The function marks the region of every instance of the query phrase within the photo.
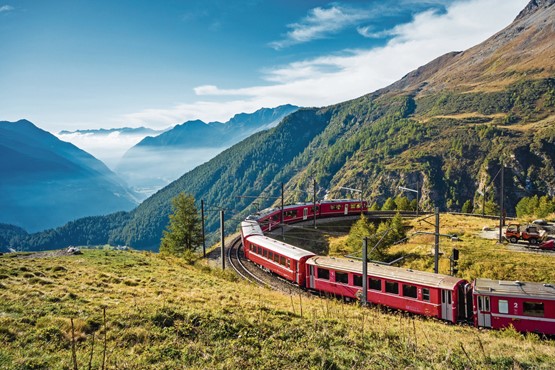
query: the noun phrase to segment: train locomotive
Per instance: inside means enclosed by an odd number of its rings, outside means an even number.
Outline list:
[[[452,276],[378,264],[370,262],[368,266],[367,299],[369,303],[435,318],[453,323],[467,322],[477,327],[499,329],[512,326],[518,331],[555,335],[555,285],[542,283],[501,281],[479,278],[472,282]],[[318,256],[311,252],[265,236],[264,231],[279,225],[279,209],[249,217],[241,225],[241,233],[245,257],[261,267],[305,289],[351,300],[359,300],[362,292],[362,262],[348,259]],[[344,214],[351,214],[351,205],[356,202],[335,201],[327,201],[328,209],[335,211],[341,209]],[[302,212],[303,205],[297,205],[290,208]],[[360,212],[360,201],[359,207],[353,206],[353,213]],[[317,212],[322,212],[325,207],[321,207]],[[272,218],[277,214],[278,219]]]

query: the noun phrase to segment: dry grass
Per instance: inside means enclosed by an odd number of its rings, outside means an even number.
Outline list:
[[[80,256],[26,259],[0,257],[0,369],[71,368],[71,340],[75,339],[78,368],[87,368],[92,347],[92,369],[101,368],[105,334],[108,369],[130,369],[219,368],[223,369],[252,368],[362,369],[375,368],[518,368],[555,366],[555,342],[532,335],[523,336],[510,330],[499,332],[477,330],[471,327],[450,325],[438,321],[383,311],[377,308],[364,309],[334,300],[303,296],[291,297],[237,280],[229,273],[210,268],[203,263],[190,266],[177,259],[147,253],[91,250]],[[75,335],[71,335],[70,318],[74,320]],[[107,321],[104,326],[103,309],[106,309]]]

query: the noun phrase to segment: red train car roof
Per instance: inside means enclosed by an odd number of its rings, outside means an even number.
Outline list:
[[[259,224],[255,221],[242,221],[241,224],[241,232],[243,237],[245,238],[252,235],[263,235],[263,233]]]
[[[493,280],[481,278],[477,278],[474,283],[473,291],[478,294],[485,295],[491,295],[519,297],[524,298],[540,298],[544,299],[555,300],[555,284],[548,284],[532,282],[509,281],[497,280]]]
[[[443,289],[452,289],[461,282],[465,282],[465,280],[451,276],[390,266],[383,265],[372,263],[368,263],[368,274],[373,276],[426,286],[442,288]],[[362,274],[362,262],[350,260],[342,258],[324,257],[315,257],[308,260],[307,264],[329,269],[351,272]]]
[[[279,254],[293,259],[297,261],[304,257],[310,257],[316,255],[311,252],[294,246],[289,244],[285,243],[263,236],[254,235],[249,237],[248,236],[248,241],[254,244],[262,246]]]

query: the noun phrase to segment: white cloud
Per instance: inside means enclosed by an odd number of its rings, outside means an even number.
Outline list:
[[[55,134],[59,139],[71,143],[84,150],[101,160],[113,170],[126,151],[147,136],[143,134],[127,134],[123,135],[116,131],[106,135],[86,133]]]
[[[0,6],[0,13],[4,12],[8,12],[14,10],[14,7],[9,5],[4,5]]]
[[[301,22],[288,25],[291,30],[286,35],[284,39],[270,43],[270,46],[276,49],[280,49],[292,45],[311,41],[316,39],[320,39],[344,29],[346,27],[367,19],[371,16],[370,12],[364,10],[344,7],[338,5],[334,5],[327,9],[319,7],[312,9],[307,16]]]
[[[407,73],[447,52],[466,49],[484,40],[509,24],[529,0],[462,0],[448,5],[445,12],[426,11],[416,14],[411,22],[386,30],[391,38],[385,46],[371,49],[344,50],[337,53],[264,70],[262,76],[269,84],[232,89],[222,89],[213,85],[198,86],[195,90],[196,94],[203,97],[202,101],[176,105],[169,109],[150,109],[128,115],[123,118],[137,124],[151,124],[168,125],[198,118],[207,121],[217,120],[224,121],[236,113],[289,103],[301,106],[323,106],[355,98],[393,83]],[[322,20],[325,14],[313,17]]]

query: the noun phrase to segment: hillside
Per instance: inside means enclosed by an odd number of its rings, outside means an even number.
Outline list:
[[[61,141],[49,133],[38,128],[29,121],[22,120],[17,122],[0,122],[0,171],[2,175],[0,182],[0,222],[19,226],[29,231],[39,231],[61,225],[73,219],[91,215],[102,215],[121,210],[129,210],[137,205],[134,196],[122,181],[101,162],[89,154],[71,144]]]
[[[470,201],[476,211],[481,212],[482,196],[484,192],[490,212],[494,211],[500,195],[500,167],[505,166],[505,204],[510,215],[520,197],[538,194],[555,194],[555,83],[553,51],[555,47],[555,23],[553,2],[533,0],[511,25],[482,43],[464,52],[447,54],[414,71],[390,86],[354,100],[323,108],[302,109],[288,116],[275,128],[253,135],[175,181],[149,198],[129,214],[126,222],[110,231],[109,242],[143,248],[157,248],[170,208],[170,199],[182,191],[193,194],[197,200],[203,199],[213,209],[225,207],[229,218],[226,225],[228,232],[234,230],[239,220],[249,213],[272,204],[284,182],[287,202],[308,200],[312,181],[316,179],[320,200],[326,192],[329,197],[341,198],[347,195],[338,188],[345,186],[364,190],[364,198],[381,205],[388,198],[400,195],[399,185],[417,188],[421,195],[420,209],[460,210],[465,201]],[[62,247],[57,238],[39,236],[21,241],[21,248]],[[218,212],[208,212],[207,231],[218,228]],[[98,228],[90,223],[86,229],[96,235]],[[533,61],[536,54],[541,61],[542,71]],[[240,198],[236,196],[261,196],[260,199]],[[39,245],[30,242],[38,238],[44,241]],[[505,54],[512,63],[503,64]]]
[[[298,295],[290,296],[239,281],[230,275],[203,265],[188,266],[181,261],[152,254],[128,251],[86,250],[82,256],[61,256],[57,253],[25,256],[0,256],[0,352],[0,369],[58,369],[73,368],[72,353],[79,369],[101,369],[104,362],[106,369],[177,369],[353,369],[388,368],[553,368],[555,364],[555,346],[552,340],[540,339],[536,334],[522,335],[511,330],[499,331],[480,330],[467,326],[446,324],[438,321],[372,308],[364,308],[337,300]],[[72,339],[76,346],[72,352]]]
[[[263,108],[251,113],[245,113],[237,114],[225,123],[219,122],[206,123],[200,120],[188,121],[156,136],[148,136],[127,151],[116,168],[116,172],[122,176],[132,187],[148,195],[165,186],[186,172],[207,161],[234,144],[259,131],[274,127],[287,115],[299,109],[291,105],[284,105],[274,108]]]

